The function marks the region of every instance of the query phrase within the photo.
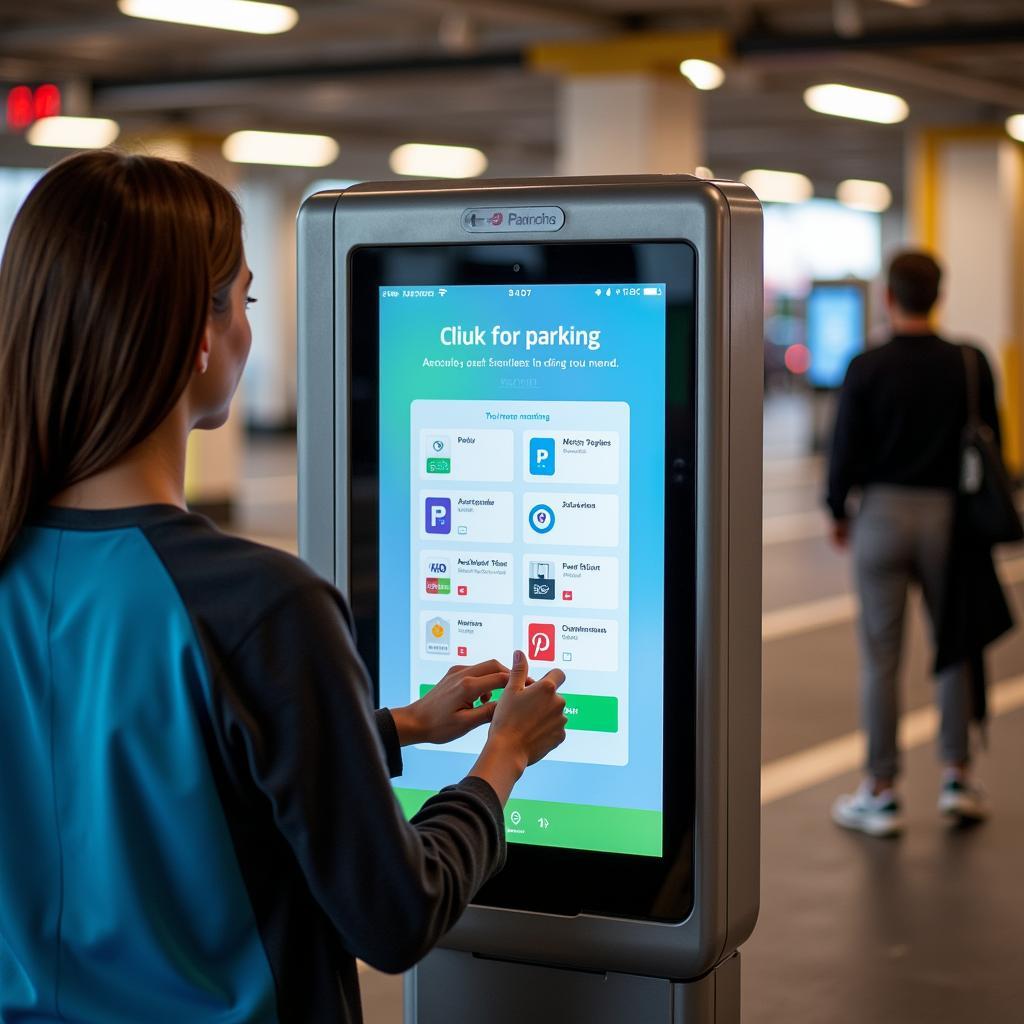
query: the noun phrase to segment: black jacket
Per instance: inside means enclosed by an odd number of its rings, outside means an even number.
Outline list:
[[[840,394],[830,462],[827,503],[837,521],[847,518],[846,502],[851,489],[876,484],[957,490],[960,443],[967,416],[966,378],[960,346],[930,335],[896,335],[889,343],[864,353],[852,361]],[[992,372],[984,355],[979,351],[979,415],[1000,439]]]

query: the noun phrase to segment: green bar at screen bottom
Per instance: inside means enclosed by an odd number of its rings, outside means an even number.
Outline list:
[[[618,701],[616,697],[568,693],[561,693],[567,703],[564,710],[567,719],[566,730],[574,730],[613,733],[618,732]],[[425,696],[436,684],[421,684],[419,690],[421,697]],[[497,690],[492,693],[492,700],[499,698],[502,690]]]
[[[506,837],[509,842],[533,845],[614,853],[660,857],[662,853],[662,813],[657,811],[607,807],[531,800],[519,800],[512,798],[505,808]],[[395,793],[407,818],[413,817],[427,800],[435,794],[431,791],[396,787]]]

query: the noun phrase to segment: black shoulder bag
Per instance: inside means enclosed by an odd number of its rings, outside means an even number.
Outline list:
[[[967,421],[961,437],[961,472],[959,489],[964,526],[973,540],[989,545],[1015,542],[1024,539],[1024,531],[1015,505],[1013,490],[992,430],[981,418],[979,408],[978,352],[965,344],[961,348],[965,370],[967,393]]]

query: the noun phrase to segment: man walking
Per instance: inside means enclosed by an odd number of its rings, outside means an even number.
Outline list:
[[[877,836],[897,835],[904,825],[895,785],[900,771],[897,731],[899,712],[898,678],[908,586],[915,581],[921,588],[937,647],[960,471],[960,441],[967,417],[966,378],[962,348],[935,335],[929,317],[938,297],[941,272],[933,257],[921,252],[905,252],[891,260],[886,298],[893,335],[888,343],[858,356],[850,365],[840,396],[830,464],[827,501],[833,517],[833,541],[842,549],[852,540],[855,579],[859,601],[863,723],[868,739],[866,777],[855,793],[837,798],[831,813],[836,824]],[[941,723],[939,750],[944,769],[938,809],[953,822],[980,821],[989,813],[983,793],[969,778],[970,683],[966,667],[960,663],[942,671],[937,678]],[[991,368],[977,349],[980,416],[1000,439]],[[854,487],[861,492],[860,508],[853,523],[848,515],[848,496]]]

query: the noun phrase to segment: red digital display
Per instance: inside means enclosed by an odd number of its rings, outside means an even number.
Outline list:
[[[34,95],[34,112],[36,121],[46,117],[61,115],[61,96],[59,88],[52,84],[43,84],[36,89]]]
[[[27,86],[16,86],[9,91],[7,99],[6,112],[7,125],[9,129],[17,131],[23,130],[31,124],[34,119],[32,90]]]
[[[47,83],[34,88],[27,85],[15,86],[8,91],[6,106],[6,125],[8,130],[18,132],[23,131],[36,121],[47,117],[56,116],[61,113],[61,94],[58,86]]]

